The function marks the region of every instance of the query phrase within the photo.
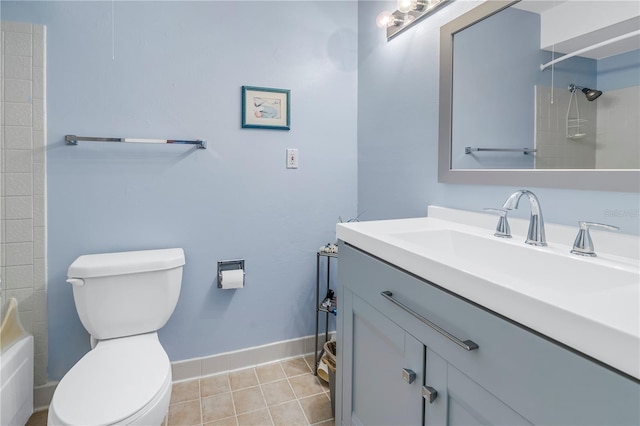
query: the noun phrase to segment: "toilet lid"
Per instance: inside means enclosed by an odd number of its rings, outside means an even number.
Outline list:
[[[111,425],[132,416],[150,403],[163,386],[171,372],[170,362],[155,333],[102,341],[88,353],[65,375],[56,388],[51,404],[58,418],[67,425]]]

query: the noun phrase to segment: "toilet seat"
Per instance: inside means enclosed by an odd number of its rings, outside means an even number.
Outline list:
[[[130,424],[160,404],[166,397],[171,387],[171,366],[167,355],[160,344],[156,333],[140,335],[101,341],[88,353],[65,375],[56,388],[50,408],[50,417],[55,417],[56,422],[67,425],[103,425]],[[161,413],[161,418],[167,413]]]

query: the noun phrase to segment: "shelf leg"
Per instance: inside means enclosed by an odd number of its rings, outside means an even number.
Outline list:
[[[330,280],[331,258],[327,256],[326,262],[327,260],[327,285],[326,294],[328,294],[330,287]],[[329,334],[328,330],[329,326],[329,315],[330,314],[326,313],[325,318],[325,341],[326,343],[329,339]]]
[[[316,282],[316,298],[315,313],[316,317],[315,326],[315,334],[314,357],[315,361],[313,375],[317,377],[317,371],[319,363],[318,350],[318,344],[319,322],[319,313],[318,306],[319,308],[319,303],[320,271],[320,255],[318,252],[317,255]]]

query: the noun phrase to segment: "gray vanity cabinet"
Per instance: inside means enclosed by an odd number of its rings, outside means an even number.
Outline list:
[[[344,300],[351,312],[349,327],[352,331],[351,337],[354,344],[344,348],[354,361],[349,367],[351,380],[349,384],[352,390],[352,398],[348,400],[344,408],[349,415],[348,423],[370,425],[419,425],[422,421],[422,400],[420,392],[423,374],[424,356],[424,346],[418,341],[357,296],[352,296],[349,291]]]
[[[344,356],[354,361],[348,365],[350,379],[351,399],[343,400],[342,412],[346,414],[345,423],[350,424],[393,426],[442,425],[486,425],[490,424],[521,425],[529,423],[503,403],[489,394],[485,390],[401,328],[353,293],[347,290],[342,293],[345,303],[340,305],[351,312],[348,328],[353,331],[349,337],[352,345],[345,345]],[[421,395],[424,384],[438,391],[431,403]]]
[[[426,375],[428,385],[437,390],[438,394],[435,400],[426,406],[425,415],[425,425],[454,425],[458,426],[489,425],[527,425],[532,424],[525,419],[499,399],[492,395],[485,389],[446,361],[434,351],[427,349]]]
[[[342,242],[339,249],[338,292],[339,313],[337,325],[338,343],[338,370],[336,378],[336,425],[418,425],[495,424],[516,425],[531,424],[564,425],[640,425],[640,381],[614,371],[526,328]],[[424,387],[438,393],[431,402],[422,397]],[[451,335],[447,337],[425,323],[425,318]],[[406,370],[414,371],[416,377],[408,383]]]

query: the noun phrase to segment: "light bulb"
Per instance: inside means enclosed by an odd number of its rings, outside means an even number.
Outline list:
[[[387,28],[391,26],[395,25],[395,19],[396,19],[392,12],[387,11],[383,11],[377,16],[376,21],[376,25],[380,28]]]
[[[407,13],[413,9],[414,5],[414,1],[412,0],[397,0],[397,7],[399,11],[403,13]]]

